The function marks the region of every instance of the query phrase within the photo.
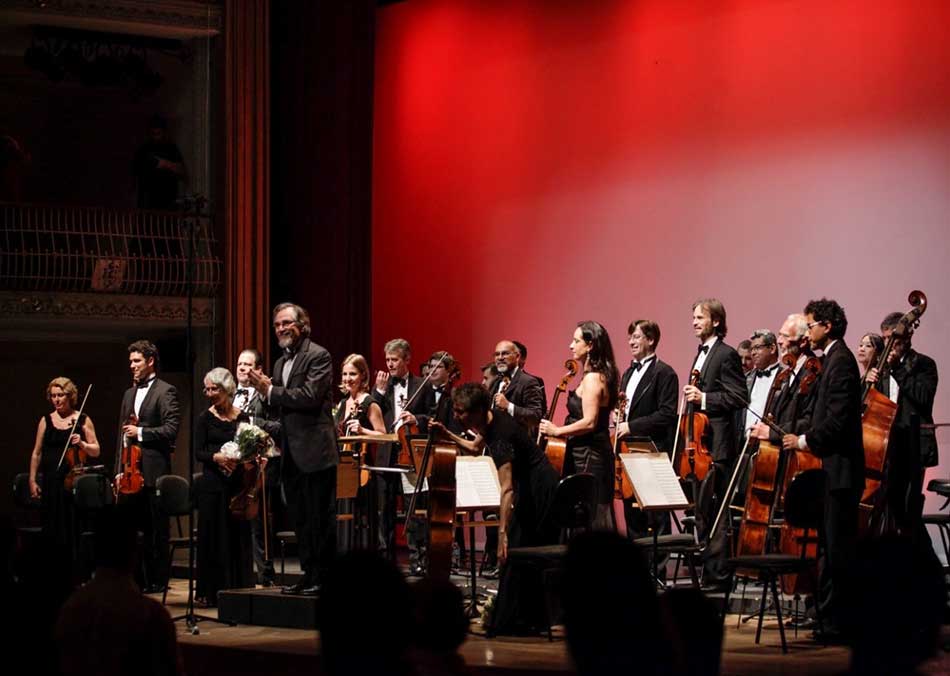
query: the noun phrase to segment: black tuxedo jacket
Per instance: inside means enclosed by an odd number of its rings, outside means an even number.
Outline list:
[[[338,455],[335,426],[332,416],[331,390],[333,386],[332,361],[328,350],[302,337],[287,382],[283,382],[282,371],[288,356],[282,355],[275,364],[272,377],[272,387],[269,398],[269,405],[278,412],[283,453],[290,456],[301,472],[312,473],[338,465]]]
[[[742,371],[740,357],[734,349],[719,339],[710,348],[700,373],[699,389],[705,393],[706,409],[702,411],[709,417],[710,439],[710,450],[715,461],[728,461],[736,454],[737,427],[739,414],[748,403],[748,392],[745,377]]]
[[[801,393],[801,377],[805,374],[803,369],[796,375],[791,375],[777,395],[773,405],[773,413],[775,421],[780,428],[789,434],[802,434],[809,428],[817,390],[817,382],[812,384],[805,394]],[[781,448],[782,441],[781,436],[776,430],[769,430],[769,442]]]
[[[242,411],[254,419],[254,424],[261,428],[271,436],[275,443],[279,448],[281,444],[280,429],[280,422],[276,418],[271,408],[266,405],[266,403],[260,393],[255,391],[253,398],[243,406]]]
[[[142,440],[139,444],[142,449],[142,471],[146,486],[153,487],[160,476],[171,473],[171,455],[175,449],[180,420],[179,408],[176,388],[156,376],[140,408],[138,418],[138,424],[142,429]],[[134,403],[137,387],[133,386],[125,392],[120,409],[119,426],[126,424],[134,410]],[[116,473],[120,467],[123,436],[120,432],[118,443],[116,462]]]
[[[380,406],[387,432],[393,432],[395,425],[395,405],[394,384],[391,378],[384,393],[380,394],[374,387],[371,392],[371,396]],[[423,392],[414,397],[425,379],[410,373],[406,378],[407,384],[407,401],[412,400],[405,410],[417,416],[424,412]],[[399,444],[378,444],[376,462],[380,466],[392,466],[395,462],[399,448]]]
[[[677,420],[677,404],[679,388],[678,376],[670,366],[654,357],[649,363],[631,399],[626,420],[630,428],[630,437],[649,437],[661,451],[671,452],[674,439]],[[620,392],[624,393],[633,374],[633,367],[628,367],[621,379]]]
[[[840,338],[826,353],[823,359],[822,371],[817,383],[813,411],[809,428],[805,432],[806,443],[813,454],[821,458],[823,469],[828,473],[828,490],[859,489],[864,486],[864,455],[861,416],[861,386],[858,365],[852,353]]]
[[[429,421],[434,419],[440,422],[453,433],[461,435],[464,431],[454,415],[451,400],[452,390],[451,386],[446,385],[438,402],[436,400],[436,392],[430,385],[426,385],[424,392],[419,395],[422,413],[415,414],[421,432],[427,435]]]
[[[933,406],[938,383],[938,374],[936,364],[932,358],[909,349],[901,361],[890,370],[899,387],[895,425],[906,427],[910,426],[912,416],[919,416],[921,424],[933,424]],[[920,442],[921,462],[923,466],[935,466],[938,461],[938,450],[934,429],[921,429],[920,434]],[[880,379],[876,386],[884,395],[889,395],[889,379]]]
[[[528,374],[519,368],[511,378],[510,382],[504,392],[505,397],[514,405],[514,417],[517,422],[529,430],[535,429],[546,414],[545,407],[545,398],[541,383],[536,377]],[[502,384],[504,375],[495,380],[492,386],[491,392],[492,396],[498,392]]]

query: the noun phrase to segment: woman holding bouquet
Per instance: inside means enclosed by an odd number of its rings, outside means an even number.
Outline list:
[[[204,378],[204,392],[211,405],[200,416],[196,424],[195,455],[204,467],[196,493],[198,513],[196,598],[200,605],[215,606],[218,590],[254,586],[250,532],[250,521],[233,519],[229,510],[230,499],[242,489],[243,464],[232,454],[221,448],[235,439],[239,423],[248,421],[246,415],[231,403],[237,386],[235,380],[227,369],[219,367],[208,372]]]

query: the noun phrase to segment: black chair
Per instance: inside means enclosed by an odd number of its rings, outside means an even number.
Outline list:
[[[696,588],[700,588],[700,582],[696,562],[701,554],[701,548],[696,538],[695,527],[695,517],[689,516],[675,522],[680,529],[686,527],[686,532],[659,535],[655,531],[653,535],[634,539],[634,543],[649,552],[654,562],[664,555],[674,556],[677,558],[671,585],[675,586],[677,581],[681,562],[685,562],[689,572],[692,585]],[[663,586],[660,581],[659,571],[655,565],[650,569],[658,586]]]
[[[187,549],[191,546],[192,540],[183,530],[181,521],[182,517],[191,515],[193,507],[192,490],[185,478],[175,475],[163,475],[158,478],[156,484],[156,493],[163,511],[168,517],[175,517],[177,529],[177,536],[169,538],[169,547],[168,564],[165,578],[166,584],[163,592],[162,603],[166,603],[175,551],[179,549]],[[199,488],[200,474],[195,474],[193,480],[196,495]]]
[[[815,539],[808,532],[817,530],[822,525],[826,475],[823,470],[809,470],[800,473],[793,478],[785,495],[784,510],[785,523],[793,527],[803,529],[800,554],[771,553],[733,557],[727,560],[728,566],[734,571],[739,570],[748,571],[760,580],[763,586],[756,633],[755,644],[760,643],[762,626],[770,591],[777,617],[783,653],[788,653],[777,580],[782,576],[792,574],[806,574],[816,563],[816,559],[806,557],[806,546]],[[726,591],[722,617],[724,622],[727,614],[731,588]],[[818,626],[822,625],[819,613]]]
[[[19,536],[36,536],[42,532],[42,526],[36,525],[41,505],[41,498],[32,498],[29,486],[29,474],[25,472],[16,474],[13,484],[14,505],[21,514],[18,514],[15,521],[17,524],[16,529]],[[37,482],[42,484],[42,475],[37,475]],[[31,525],[21,525],[22,521]]]
[[[923,514],[922,520],[925,526],[931,525],[936,527],[940,536],[944,557],[944,571],[950,569],[950,514],[944,511],[950,504],[950,480],[940,479],[933,479],[928,484],[928,490],[939,495],[945,499],[944,503],[939,509],[938,513]]]
[[[561,544],[532,547],[519,547],[508,549],[508,565],[529,568],[540,575],[545,592],[545,616],[549,641],[553,641],[552,625],[559,613],[557,589],[562,575],[561,565],[567,552],[567,542],[577,532],[590,531],[597,509],[597,486],[595,477],[591,474],[584,473],[569,476],[561,480],[556,489],[547,517],[551,522],[552,527],[557,527],[561,533]]]

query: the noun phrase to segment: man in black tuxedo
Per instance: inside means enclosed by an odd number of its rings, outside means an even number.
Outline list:
[[[250,417],[252,422],[270,435],[279,449],[280,445],[280,422],[274,420],[261,395],[251,384],[249,376],[251,371],[262,369],[262,358],[260,352],[252,347],[242,351],[238,358],[235,374],[238,385],[233,402],[234,406],[240,409]],[[251,532],[252,550],[259,584],[268,587],[275,585],[276,578],[273,560],[265,556],[264,537],[264,520],[270,512],[281,503],[279,497],[275,500],[273,496],[279,496],[280,458],[279,454],[267,459],[265,481],[268,505],[270,509],[261,509],[257,517],[251,521]]]
[[[920,535],[923,527],[921,520],[923,505],[923,483],[926,467],[936,466],[938,459],[938,450],[934,428],[918,429],[921,424],[933,424],[933,406],[938,383],[938,371],[933,359],[914,350],[912,346],[913,329],[901,326],[902,313],[896,312],[887,315],[880,326],[884,340],[892,339],[892,349],[888,356],[888,375],[883,378],[876,368],[869,369],[867,381],[898,405],[888,450],[887,485],[887,510],[890,523],[900,531],[913,536]]]
[[[519,341],[512,341],[518,350],[519,354],[518,363],[519,368],[528,375],[536,379],[540,385],[544,404],[543,408],[546,412],[547,403],[545,383],[541,377],[533,374],[528,373],[525,369],[528,355],[528,350],[525,344]]]
[[[536,435],[539,422],[546,414],[546,399],[541,381],[523,370],[520,365],[522,354],[513,340],[502,340],[496,345],[494,353],[495,366],[499,375],[492,384],[490,391],[493,408],[507,413],[532,436]],[[485,556],[482,566],[483,574],[488,577],[497,576],[497,528],[486,528]]]
[[[331,391],[333,386],[332,361],[328,351],[310,340],[311,328],[308,313],[296,304],[280,303],[273,311],[273,325],[282,355],[275,364],[272,378],[257,370],[250,371],[249,379],[270,407],[278,410],[282,442],[281,479],[298,542],[303,578],[297,583],[284,589],[286,593],[316,595],[335,555],[336,543],[336,482],[338,455],[335,424],[332,415]]]
[[[410,368],[412,354],[409,342],[400,338],[387,341],[384,347],[384,353],[387,371],[377,371],[375,387],[371,395],[381,407],[387,432],[394,432],[401,423],[400,419],[403,411],[421,412],[421,395],[415,396],[424,380],[412,374]],[[401,487],[401,477],[387,473],[379,473],[374,476],[377,494],[378,536],[378,546],[381,552],[391,560],[395,560],[395,541],[396,497]],[[393,467],[397,463],[399,444],[379,444],[375,463],[381,467]]]
[[[740,411],[748,404],[748,393],[738,353],[723,341],[727,332],[726,311],[718,299],[702,299],[693,304],[693,331],[700,344],[690,371],[698,370],[700,374],[696,385],[686,385],[683,390],[686,402],[693,404],[709,418],[709,448],[713,462],[707,475],[701,482],[693,481],[697,532],[701,539],[708,538],[729,477],[736,454],[737,426]],[[704,582],[712,586],[721,586],[728,583],[729,574],[723,562],[726,554],[724,523],[705,550],[706,558]]]
[[[163,512],[155,488],[159,476],[171,473],[171,456],[175,449],[180,419],[177,391],[173,386],[157,377],[159,355],[157,347],[148,340],[139,340],[128,346],[129,364],[134,383],[124,394],[120,410],[120,425],[122,429],[117,450],[116,473],[121,473],[120,464],[123,444],[138,444],[142,450],[141,470],[144,478],[145,487],[140,493],[130,496],[126,504],[135,511],[138,523],[144,535],[144,558],[146,579],[143,588],[146,593],[157,593],[163,590],[166,583],[169,531],[168,517]]]
[[[826,635],[835,639],[840,633],[848,602],[848,572],[852,563],[858,526],[858,504],[864,484],[864,455],[861,418],[861,384],[858,366],[855,358],[843,340],[847,327],[847,320],[843,309],[836,301],[824,299],[810,301],[804,309],[811,348],[823,351],[821,375],[817,383],[810,426],[801,434],[786,434],[783,438],[783,448],[806,450],[821,458],[822,468],[826,474],[823,524],[824,554],[819,564],[819,588],[817,597]]]
[[[637,319],[628,325],[628,342],[632,359],[630,366],[624,371],[619,388],[625,397],[624,419],[618,423],[616,433],[625,441],[631,442],[637,438],[649,438],[658,449],[671,454],[677,419],[676,409],[679,386],[678,377],[672,367],[660,360],[655,353],[661,335],[659,326],[653,320]],[[635,539],[647,536],[650,526],[657,528],[661,534],[670,531],[670,515],[669,511],[657,512],[655,517],[632,506],[632,501],[624,501],[624,512],[628,538]],[[661,571],[665,566],[665,558],[657,564]]]

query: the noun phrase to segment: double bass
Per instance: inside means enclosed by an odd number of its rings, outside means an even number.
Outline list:
[[[777,447],[770,442],[749,437],[747,450],[751,455],[751,470],[746,489],[743,514],[741,519],[735,548],[736,556],[764,554],[767,549],[770,531],[772,526],[783,455],[781,447]],[[777,396],[792,374],[797,359],[794,355],[788,354],[781,360],[784,368],[775,375],[764,406],[762,418],[768,423],[774,421],[774,408]]]
[[[559,476],[563,476],[565,458],[567,446],[567,438],[548,436],[543,437],[539,430],[537,441],[539,447],[545,454]],[[579,364],[575,359],[567,359],[564,364],[566,370],[555,389],[547,414],[546,419],[552,420],[560,394],[566,391],[568,385],[578,372]]]
[[[878,527],[882,515],[885,490],[885,470],[887,463],[887,454],[891,431],[897,414],[897,405],[867,382],[867,373],[862,380],[862,432],[865,457],[865,480],[863,492],[859,504],[859,529],[865,533]],[[889,358],[895,339],[908,337],[919,326],[919,322],[927,307],[927,297],[921,290],[913,290],[907,298],[912,308],[902,316],[888,338],[881,354],[876,356],[874,367],[882,378],[889,378]]]
[[[680,478],[685,480],[692,476],[701,481],[707,476],[713,460],[709,447],[708,434],[709,420],[706,414],[696,410],[696,405],[690,401],[686,406],[685,415],[681,412],[674,443],[675,454],[673,465]],[[698,387],[700,376],[700,371],[695,369],[690,373],[689,386]],[[678,440],[682,434],[683,446],[679,448]]]

